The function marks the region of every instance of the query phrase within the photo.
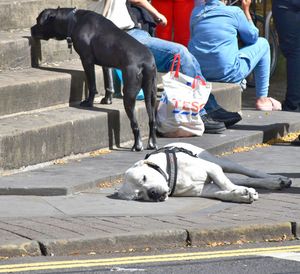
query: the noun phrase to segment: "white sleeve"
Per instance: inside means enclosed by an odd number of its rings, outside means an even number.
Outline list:
[[[109,5],[108,10],[106,18],[112,21],[115,25],[121,29],[130,29],[134,27],[135,25],[131,18],[126,5],[126,0],[111,0],[110,7]]]

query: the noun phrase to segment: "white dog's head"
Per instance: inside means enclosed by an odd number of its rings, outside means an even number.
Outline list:
[[[169,190],[168,184],[164,175],[154,168],[153,167],[154,164],[149,162],[146,160],[141,160],[136,163],[130,168],[126,171],[123,184],[117,193],[119,198],[123,199],[132,200],[158,201],[164,201],[168,198],[168,194]]]

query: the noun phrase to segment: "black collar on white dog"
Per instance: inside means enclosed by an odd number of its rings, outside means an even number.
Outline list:
[[[67,40],[68,48],[70,49],[70,53],[72,53],[72,48],[73,44],[71,36],[72,36],[73,29],[76,22],[76,20],[75,16],[74,16],[77,11],[77,10],[75,7],[68,15],[67,17],[68,21],[68,30],[66,40]]]
[[[151,155],[163,152],[165,153],[167,162],[167,170],[168,178],[165,172],[157,165],[149,161],[144,162],[149,165],[148,166],[153,168],[157,171],[162,174],[168,183],[169,189],[169,193],[167,195],[172,196],[175,190],[177,179],[177,174],[178,170],[176,153],[179,152],[183,152],[191,156],[196,157],[197,157],[197,155],[190,151],[186,149],[178,147],[163,147],[153,152],[146,155],[144,159],[148,159]]]

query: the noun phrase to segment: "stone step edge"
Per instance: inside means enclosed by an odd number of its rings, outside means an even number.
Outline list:
[[[258,242],[285,241],[295,240],[299,238],[300,228],[298,222],[285,222],[256,224],[208,229],[194,227],[154,230],[135,232],[102,237],[90,237],[63,239],[35,239],[30,241],[26,240],[22,242],[6,244],[0,244],[0,257],[35,256],[70,256],[74,254],[79,255],[90,255],[129,252],[140,252],[158,249],[165,249],[195,247],[201,248],[225,245],[231,245]]]
[[[129,120],[124,109],[122,100],[116,99],[113,105],[97,106],[91,109],[79,108],[62,108],[51,111],[43,112],[37,115],[25,115],[1,120],[2,124],[1,131],[1,171],[7,170],[18,169],[24,166],[28,166],[61,158],[69,155],[83,153],[107,147],[118,146],[122,143],[132,140],[133,138]],[[138,120],[142,136],[148,136],[148,125],[142,121],[148,121],[144,103],[139,101],[136,105],[136,111],[138,116]],[[14,155],[14,151],[21,153]],[[38,152],[43,150],[43,155]],[[30,150],[30,153],[25,152]]]
[[[36,68],[29,68],[18,71],[6,71],[0,74],[1,83],[0,88],[0,93],[2,100],[0,115],[0,119],[3,117],[22,114],[33,111],[45,110],[50,107],[54,107],[64,104],[69,104],[70,106],[74,106],[85,99],[87,90],[86,78],[81,64],[77,61],[75,62],[68,62],[62,63],[57,66],[51,66]],[[95,72],[97,79],[97,88],[98,92],[95,103],[100,102],[100,97],[103,97],[105,92],[104,89],[102,69],[101,67],[97,66]],[[25,95],[26,100],[22,99]]]
[[[63,40],[59,41],[51,38],[49,41],[41,40],[34,40],[30,35],[30,30],[14,30],[12,31],[0,31],[0,52],[2,57],[0,61],[0,71],[14,71],[42,65],[67,61],[78,60],[79,57],[75,50],[71,53],[67,46],[67,42]]]

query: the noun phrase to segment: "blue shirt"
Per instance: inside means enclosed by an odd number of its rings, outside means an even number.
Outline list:
[[[201,65],[201,69],[205,78],[210,81],[219,81],[230,82],[231,76],[239,72],[239,58],[242,57],[239,50],[237,34],[244,45],[254,44],[258,38],[258,30],[253,23],[248,21],[244,13],[239,7],[231,6],[227,6],[223,3],[217,0],[207,0],[205,4],[196,5],[191,15],[190,27],[191,29],[191,38],[188,46],[189,50],[196,58]]]

